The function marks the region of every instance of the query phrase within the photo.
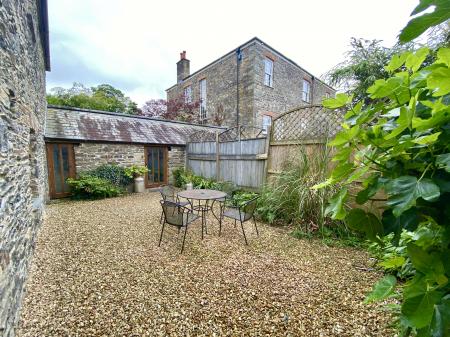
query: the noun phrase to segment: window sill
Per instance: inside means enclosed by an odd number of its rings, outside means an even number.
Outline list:
[[[268,88],[274,89],[273,84],[272,86],[265,84],[263,85]]]

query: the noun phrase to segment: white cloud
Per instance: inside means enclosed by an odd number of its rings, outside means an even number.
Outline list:
[[[341,61],[352,36],[384,40],[387,46],[395,43],[397,34],[406,23],[418,0],[391,1],[345,0],[340,1],[326,0],[305,1],[271,0],[188,1],[174,0],[164,1],[140,0],[49,0],[52,71],[48,75],[48,86],[69,85],[75,81],[91,85],[111,83],[124,91],[140,104],[151,98],[165,97],[165,89],[174,84],[176,79],[176,64],[181,50],[187,50],[187,55],[191,62],[191,71],[195,71],[253,37],[257,36],[317,76],[321,75]]]

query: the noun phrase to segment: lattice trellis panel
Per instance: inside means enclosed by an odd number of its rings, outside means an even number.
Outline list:
[[[198,142],[215,141],[216,139],[216,133],[211,131],[201,130],[188,135],[188,142]]]
[[[263,132],[263,129],[251,126],[238,126],[240,127],[235,127],[228,129],[220,134],[219,135],[219,141],[221,142],[241,140],[250,139],[262,138],[266,138],[266,136]]]
[[[282,115],[273,121],[272,128],[272,141],[278,142],[289,141],[316,140],[324,141],[335,136],[337,132],[341,129],[341,124],[343,120],[343,113],[340,111],[329,110],[321,106],[308,106],[293,110]]]

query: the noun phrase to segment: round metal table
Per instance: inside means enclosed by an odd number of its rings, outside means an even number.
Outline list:
[[[221,221],[220,217],[221,216],[217,217],[213,210],[213,206],[215,201],[219,199],[223,199],[226,197],[226,193],[221,191],[216,190],[202,189],[194,189],[190,190],[185,190],[177,193],[178,196],[188,200],[191,206],[193,211],[196,211],[201,214],[202,222],[202,240],[204,236],[204,230],[207,235],[206,215],[210,210],[214,216],[220,223]],[[198,204],[196,206],[194,201],[198,201]]]

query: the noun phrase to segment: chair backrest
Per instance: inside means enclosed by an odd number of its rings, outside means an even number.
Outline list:
[[[240,207],[241,214],[242,212],[244,216],[243,222],[244,221],[246,221],[252,218],[256,209],[257,203],[257,199],[260,197],[258,196],[248,201]]]
[[[236,190],[236,186],[231,182],[225,182],[222,186],[221,190],[226,193],[228,197],[232,197],[233,192]]]
[[[176,203],[170,201],[162,200],[160,202],[164,213],[165,219],[166,222],[171,225],[181,227],[183,226],[183,222],[184,208]]]
[[[164,201],[170,201],[174,202],[176,201],[175,194],[175,190],[172,186],[168,185],[164,185],[159,188],[159,191]]]

